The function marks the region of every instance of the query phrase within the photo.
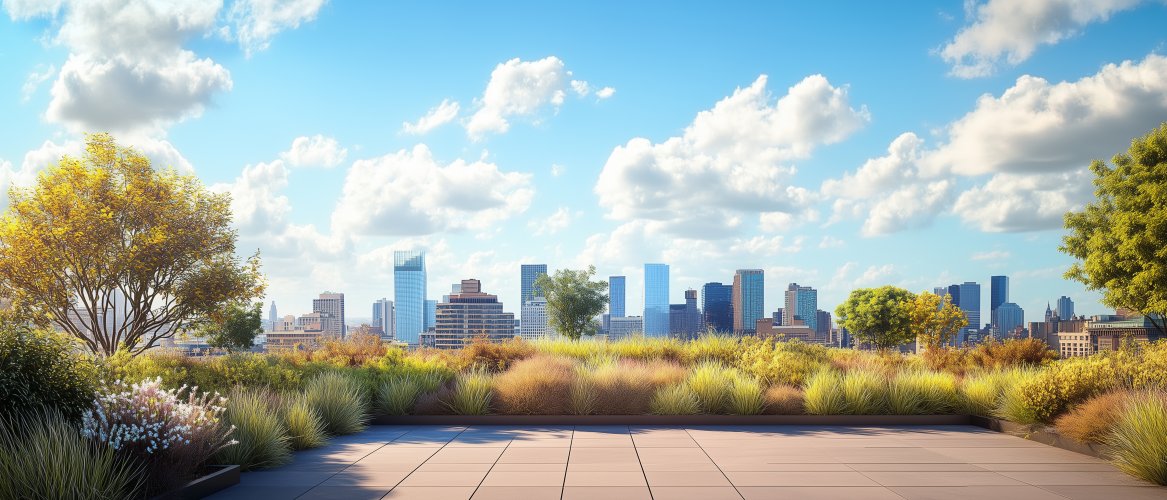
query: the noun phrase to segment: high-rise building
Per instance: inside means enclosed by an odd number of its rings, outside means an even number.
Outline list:
[[[1066,321],[1073,319],[1075,313],[1074,308],[1074,303],[1070,297],[1066,296],[1061,296],[1057,302],[1057,313],[1059,320]]]
[[[667,336],[669,332],[669,268],[668,264],[646,263],[644,267],[644,310],[643,314],[644,332],[646,337]]]
[[[325,292],[320,294],[318,299],[313,299],[313,312],[319,315],[321,329],[323,336],[330,336],[336,338],[344,338],[346,333],[344,293]]]
[[[552,332],[549,326],[549,318],[547,312],[547,305],[546,298],[542,296],[536,296],[524,303],[521,309],[521,321],[519,331],[519,336],[525,340],[533,340],[548,337]]]
[[[960,289],[960,285],[953,284],[947,287],[947,292],[951,298],[951,303],[955,306],[960,307],[960,300],[961,296]]]
[[[610,317],[610,328],[608,336],[609,340],[616,340],[627,337],[634,334],[643,333],[643,318],[638,316],[631,317]]]
[[[274,330],[277,323],[278,323],[279,319],[276,305],[273,300],[269,308],[268,323],[268,330]]]
[[[692,339],[697,337],[702,330],[700,311],[697,306],[697,291],[693,289],[689,289],[685,291],[685,304],[670,304],[670,334],[677,337],[685,339]]]
[[[626,280],[625,276],[609,276],[609,315],[612,317],[624,317],[626,300],[625,293],[625,286]]]
[[[830,312],[821,310],[816,310],[816,336],[820,339],[826,339],[830,340],[833,327],[832,322],[832,316]]]
[[[386,298],[382,298],[373,303],[373,313],[372,326],[382,328],[382,340],[391,341],[395,339],[394,335],[395,321],[394,317],[395,311],[394,306],[394,302]]]
[[[959,297],[959,306],[965,313],[968,323],[966,330],[965,341],[981,329],[981,293],[980,284],[973,282],[965,282],[956,286]]]
[[[998,306],[994,316],[993,323],[995,326],[994,335],[1000,337],[1006,337],[1012,335],[1015,329],[1024,325],[1024,312],[1022,308],[1014,303],[1006,302]]]
[[[437,300],[427,299],[424,304],[425,316],[425,320],[424,327],[427,332],[436,326],[436,309],[438,302]],[[460,290],[458,293],[462,293]]]
[[[716,332],[723,333],[732,332],[734,322],[732,304],[734,287],[717,282],[711,282],[703,285],[701,307],[706,328],[710,328]]]
[[[396,341],[417,345],[419,340],[418,335],[425,331],[425,302],[427,293],[426,282],[425,254],[421,251],[394,251],[394,262],[395,324]]]
[[[946,295],[948,295],[949,291],[948,287],[934,287],[932,293],[942,298]]]
[[[533,298],[539,296],[543,296],[543,292],[534,285],[539,276],[547,274],[547,264],[521,264],[521,288],[520,307]]]
[[[782,319],[782,326],[794,326],[797,320],[801,320],[805,326],[809,327],[813,331],[817,331],[818,320],[817,311],[817,290],[811,287],[800,286],[796,283],[790,283],[785,293],[785,302],[784,315]]]
[[[733,287],[733,304],[734,332],[738,334],[752,334],[756,332],[756,324],[758,320],[764,318],[764,275],[762,269],[740,269],[735,272]]]
[[[995,335],[1009,330],[1006,328],[1001,328],[997,321],[997,316],[996,312],[998,307],[1003,304],[1009,302],[1009,280],[1008,276],[998,275],[1000,276],[991,276],[990,291],[990,321],[992,330]]]
[[[443,348],[458,348],[476,338],[482,338],[494,342],[510,339],[514,337],[514,317],[513,313],[503,311],[503,304],[499,302],[496,295],[481,292],[481,282],[475,278],[461,281],[461,293],[451,294],[448,301],[436,305],[436,312],[434,336],[434,347]]]

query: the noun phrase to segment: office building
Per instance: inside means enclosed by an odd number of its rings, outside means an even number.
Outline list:
[[[733,287],[734,334],[755,334],[757,321],[764,318],[764,277],[762,269],[740,269],[735,272]]]
[[[467,279],[461,281],[461,293],[451,294],[446,302],[436,304],[436,312],[433,336],[433,347],[442,348],[459,348],[477,338],[495,342],[511,339],[514,335],[514,317],[513,313],[503,311],[503,304],[499,302],[496,295],[488,294],[481,291],[481,282],[476,279]]]
[[[536,281],[540,275],[547,275],[547,264],[522,264],[521,267],[520,307],[535,297],[542,297],[544,293],[535,286]]]
[[[1023,328],[1024,324],[1024,312],[1022,308],[1016,304],[1011,302],[1006,302],[999,305],[994,313],[992,323],[994,327],[993,335],[998,338],[1012,338],[1019,329]]]
[[[276,324],[279,320],[276,304],[273,300],[269,309],[268,321],[265,330],[274,330]]]
[[[732,332],[734,327],[732,303],[734,287],[717,282],[711,282],[703,285],[701,306],[705,327],[719,333],[725,333]]]
[[[668,264],[646,263],[644,267],[644,279],[645,287],[644,292],[643,333],[648,337],[668,336],[669,330],[669,268]]]
[[[1061,296],[1057,302],[1057,313],[1059,320],[1066,321],[1073,319],[1075,313],[1074,308],[1074,303],[1070,297],[1066,296]]]
[[[1009,330],[1001,327],[996,321],[997,317],[997,308],[1003,304],[1009,302],[1009,280],[1008,276],[998,275],[1000,276],[991,276],[990,289],[990,324],[994,335],[998,335]]]
[[[373,311],[372,326],[381,329],[382,333],[382,339],[386,341],[393,341],[395,337],[394,334],[395,321],[394,316],[395,312],[394,307],[394,303],[386,298],[382,298],[373,303]]]
[[[427,299],[424,304],[425,316],[425,320],[424,327],[427,332],[432,330],[436,325],[436,309],[438,302],[437,300]]]
[[[547,305],[546,298],[542,296],[536,296],[524,303],[521,309],[521,319],[519,330],[519,336],[525,340],[534,340],[550,336],[552,332],[549,326],[549,317],[547,313]]]
[[[625,307],[626,303],[625,288],[626,280],[625,276],[609,276],[609,303],[608,314],[612,317],[625,317]]]
[[[813,331],[817,331],[817,310],[817,290],[811,287],[800,286],[796,283],[790,283],[785,293],[785,305],[782,326],[795,326],[799,320]]]
[[[830,312],[821,310],[816,310],[816,325],[815,329],[817,337],[821,339],[831,339],[833,326],[832,323],[832,316]]]
[[[951,303],[955,306],[960,307],[960,299],[961,295],[960,290],[960,285],[953,284],[947,287],[947,292],[951,299]],[[970,322],[970,326],[972,325]]]
[[[956,286],[959,297],[959,304],[957,304],[964,312],[968,321],[968,325],[965,329],[966,334],[963,340],[967,343],[972,338],[976,338],[981,327],[981,308],[980,304],[981,294],[980,284],[973,282],[965,282]]]
[[[325,292],[320,294],[318,299],[313,299],[313,312],[318,315],[323,335],[335,338],[344,338],[346,334],[344,293]]]
[[[418,335],[425,331],[425,298],[427,294],[426,282],[425,253],[420,251],[394,251],[395,332],[397,341],[417,346],[419,340]]]
[[[609,340],[616,340],[630,336],[643,333],[643,318],[638,316],[630,317],[610,317],[610,326],[608,336]]]
[[[684,339],[692,339],[697,337],[702,331],[700,311],[697,306],[697,291],[693,289],[689,289],[685,291],[685,304],[670,304],[670,335]]]
[[[275,323],[272,331],[267,334],[264,347],[267,351],[275,351],[317,347],[323,332],[322,332],[318,313],[309,313],[298,318],[293,315],[288,315],[278,319]]]

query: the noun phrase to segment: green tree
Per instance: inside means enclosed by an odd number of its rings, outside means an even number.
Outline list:
[[[201,335],[207,338],[208,343],[211,347],[227,349],[228,351],[247,350],[253,347],[255,337],[263,331],[261,310],[262,304],[258,302],[249,307],[245,304],[236,303],[229,304],[218,320],[209,321],[201,330]]]
[[[584,335],[594,335],[598,327],[595,317],[603,312],[608,298],[606,293],[608,285],[606,281],[592,281],[595,271],[594,265],[585,270],[557,270],[553,276],[540,275],[534,285],[542,290],[547,301],[547,311],[550,327],[560,334],[574,340],[578,340]]]
[[[41,174],[33,187],[9,189],[10,207],[0,219],[0,295],[10,299],[39,324],[53,324],[81,340],[94,353],[108,356],[123,348],[135,355],[153,347],[161,340],[221,314],[226,305],[260,296],[264,287],[257,254],[242,263],[235,254],[236,232],[231,228],[230,195],[210,193],[196,177],[177,173],[174,169],[154,170],[147,158],[132,149],[119,147],[110,135],[88,135],[86,152],[80,159],[67,156]]]
[[[1092,161],[1096,199],[1080,212],[1070,212],[1065,215],[1065,225],[1068,230],[1060,250],[1078,259],[1065,274],[1066,278],[1082,282],[1089,290],[1102,290],[1102,303],[1112,307],[1130,309],[1146,315],[1161,333],[1167,333],[1163,315],[1167,314],[1167,121],[1145,136],[1133,140],[1127,153],[1112,157],[1113,168],[1099,160]]]
[[[915,296],[908,304],[911,331],[914,338],[918,341],[920,346],[928,350],[934,350],[944,347],[968,322],[965,314],[960,308],[952,304],[950,295],[946,293],[943,297],[926,291]]]
[[[849,331],[857,343],[868,343],[882,350],[906,344],[914,339],[911,322],[910,304],[916,296],[908,290],[892,286],[883,287],[853,290],[846,301],[836,308],[838,323]]]

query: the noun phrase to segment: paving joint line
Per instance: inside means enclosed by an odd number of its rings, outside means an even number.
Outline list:
[[[907,500],[907,498],[889,487],[880,483],[873,478],[864,473],[865,472],[854,468],[852,464],[846,463],[841,463],[846,467],[859,474],[877,485],[885,490],[898,497],[902,499]]]
[[[513,435],[503,450],[491,465],[487,472],[475,488],[471,495],[471,499],[475,496],[479,488],[481,488],[485,480],[493,469],[493,467],[497,465],[499,461],[514,440]]]
[[[708,453],[703,447],[691,434],[688,427],[682,427],[685,431],[687,436],[692,440],[702,452],[714,465],[740,497],[744,500],[744,496],[739,490],[737,485],[730,480],[724,470],[722,470],[720,466]]]
[[[578,426],[572,426],[571,436],[569,440],[569,446],[567,458],[564,467],[564,477],[561,483],[561,489],[560,500],[564,500],[566,484],[566,478],[567,472],[570,466],[570,459],[574,444],[574,435]]]
[[[339,470],[333,473],[316,484],[312,486],[307,490],[294,498],[298,499],[306,495],[314,489],[321,486],[324,483],[338,475],[378,450],[404,435],[404,433],[396,438],[382,444],[375,449],[357,459],[357,460],[345,466]],[[327,444],[320,448],[327,448]],[[297,451],[305,451],[303,450],[295,450],[293,454]]]
[[[461,431],[440,447],[418,465],[411,470],[387,492],[381,498],[387,496],[395,489],[406,479],[424,465],[439,452],[465,432],[471,426],[464,426]],[[409,430],[406,433],[398,437],[398,439],[408,434]]]
[[[655,500],[655,498],[651,486],[648,481],[646,471],[645,471],[639,455],[639,451],[634,437],[632,433],[632,426],[628,425],[626,428],[634,449],[634,453],[636,453],[638,465],[640,468],[645,481],[646,488],[649,491],[650,499]]]

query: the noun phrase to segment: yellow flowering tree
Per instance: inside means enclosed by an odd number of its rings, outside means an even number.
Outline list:
[[[951,296],[946,293],[943,297],[929,292],[922,292],[914,297],[909,304],[910,328],[917,340],[919,346],[928,350],[934,350],[944,347],[963,328],[968,325],[967,318],[962,310],[951,302]]]
[[[86,150],[80,159],[67,156],[41,174],[33,187],[9,189],[10,207],[0,219],[0,292],[37,323],[50,323],[80,339],[94,354],[109,355],[124,349],[135,355],[155,346],[161,340],[202,322],[216,320],[227,304],[261,296],[264,286],[258,254],[242,262],[235,254],[236,232],[231,228],[230,195],[210,193],[196,177],[153,168],[147,158],[132,149],[120,147],[109,134],[88,135]]]

